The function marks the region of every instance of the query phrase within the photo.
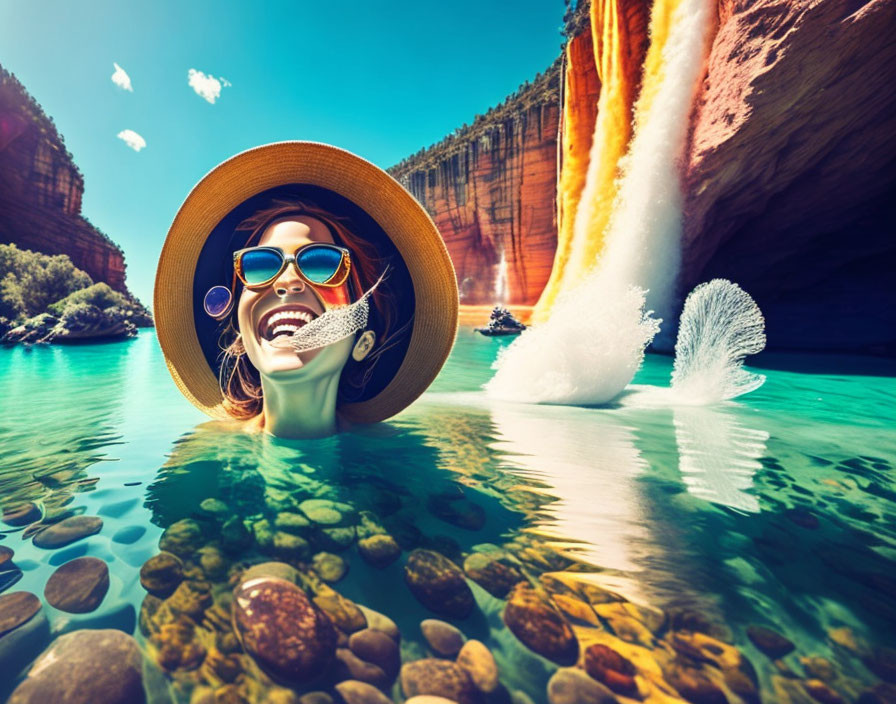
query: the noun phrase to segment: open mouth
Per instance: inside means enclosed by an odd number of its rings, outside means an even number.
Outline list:
[[[269,311],[263,315],[258,325],[258,333],[260,338],[269,342],[289,340],[298,329],[310,322],[318,316],[316,312],[304,305],[288,305],[278,307]]]

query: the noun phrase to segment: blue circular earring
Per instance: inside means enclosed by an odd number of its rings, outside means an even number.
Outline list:
[[[229,288],[221,285],[216,285],[209,289],[204,298],[204,311],[211,317],[217,320],[221,320],[229,315],[233,309],[233,295]]]

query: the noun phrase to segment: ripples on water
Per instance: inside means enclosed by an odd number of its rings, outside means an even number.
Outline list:
[[[754,664],[765,701],[786,700],[787,678],[807,677],[803,657],[828,658],[841,675],[829,683],[849,700],[879,679],[863,664],[892,645],[896,624],[896,487],[892,476],[896,455],[896,364],[851,360],[871,371],[850,376],[771,369],[764,387],[735,403],[706,407],[666,407],[624,402],[613,408],[590,409],[502,404],[487,400],[481,389],[500,342],[462,331],[451,359],[428,393],[393,422],[322,440],[297,442],[233,433],[207,422],[174,389],[151,331],[119,344],[1,350],[0,503],[5,508],[34,501],[48,523],[77,513],[102,517],[102,531],[58,550],[40,550],[28,541],[33,529],[0,524],[0,546],[13,549],[15,567],[0,571],[0,589],[41,594],[53,569],[76,556],[98,556],[111,566],[111,587],[99,610],[80,616],[45,607],[55,634],[83,628],[117,627],[142,638],[137,623],[144,592],[138,568],[156,552],[163,528],[188,517],[213,536],[218,527],[198,505],[213,496],[250,525],[314,496],[347,502],[357,511],[372,511],[405,549],[405,556],[385,569],[372,568],[349,549],[350,573],[335,586],[342,595],[389,615],[402,630],[404,661],[426,654],[418,623],[433,615],[412,597],[404,583],[402,564],[410,547],[432,548],[459,562],[473,551],[505,549],[530,579],[558,570],[669,614],[696,612],[715,625],[712,633],[735,645]],[[545,683],[556,666],[522,646],[500,621],[502,602],[476,587],[478,610],[458,626],[491,648],[501,669],[501,683],[543,702]],[[795,642],[796,651],[775,665],[744,635],[751,624],[768,625]],[[672,360],[650,355],[635,382],[667,386]],[[846,359],[768,356],[771,367],[836,367]],[[175,694],[184,700],[204,669],[174,672]],[[625,644],[627,657],[636,658],[638,637],[608,625]],[[653,651],[667,650],[669,622],[659,628]],[[583,646],[592,638],[581,621],[575,627]],[[0,685],[0,699],[9,694],[10,682]]]

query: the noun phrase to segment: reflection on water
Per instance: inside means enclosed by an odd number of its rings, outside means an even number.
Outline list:
[[[0,473],[0,597],[20,590],[40,596],[56,568],[79,557],[99,557],[111,570],[108,590],[99,607],[84,614],[67,613],[42,600],[47,632],[36,630],[18,657],[32,660],[54,635],[79,629],[109,627],[132,633],[178,702],[212,696],[227,701],[293,701],[291,693],[258,669],[232,630],[230,594],[250,563],[273,560],[292,564],[304,589],[347,633],[361,623],[357,603],[387,616],[401,632],[400,661],[432,668],[420,621],[441,617],[483,643],[499,668],[501,687],[545,702],[547,683],[565,657],[548,637],[575,639],[580,659],[608,647],[634,665],[636,690],[643,701],[701,701],[689,681],[734,702],[752,701],[757,689],[765,701],[803,701],[816,680],[849,702],[882,681],[896,624],[896,492],[893,481],[896,442],[887,430],[896,415],[891,379],[769,372],[766,386],[741,402],[708,408],[671,406],[633,393],[616,408],[590,409],[491,403],[478,388],[489,376],[495,341],[464,336],[431,391],[395,421],[320,440],[288,441],[234,432],[227,424],[203,422],[172,386],[150,332],[120,345],[0,350],[0,383],[16,409],[2,408]],[[475,605],[465,618],[439,612],[408,584],[434,574],[473,594]],[[147,592],[139,571],[161,546],[178,554],[183,567],[175,593]],[[51,550],[32,541],[72,516],[100,517],[101,530]],[[668,381],[670,360],[648,356],[639,384]],[[337,668],[313,684],[294,685],[298,692],[330,688],[349,675]],[[772,628],[792,649],[774,662],[775,645],[756,626]],[[370,676],[342,647],[341,661],[353,677]],[[377,683],[398,702],[403,695],[394,679]],[[0,665],[10,655],[0,634]],[[0,685],[2,701],[17,681]]]

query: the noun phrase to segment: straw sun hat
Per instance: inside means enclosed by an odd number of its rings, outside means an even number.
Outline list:
[[[193,404],[213,417],[228,418],[217,376],[221,324],[205,315],[202,304],[209,287],[232,282],[231,252],[243,245],[233,234],[238,223],[276,198],[294,198],[309,202],[351,220],[353,233],[375,244],[377,251],[390,257],[389,282],[406,319],[414,318],[406,344],[386,354],[377,363],[377,376],[366,398],[340,406],[340,415],[356,422],[375,422],[391,417],[413,402],[431,384],[451,350],[457,329],[458,294],[454,270],[438,230],[422,206],[386,172],[350,152],[325,144],[295,141],[264,145],[241,153],[216,166],[190,192],[171,225],[158,264],[154,295],[154,315],[159,343],[176,385]]]

